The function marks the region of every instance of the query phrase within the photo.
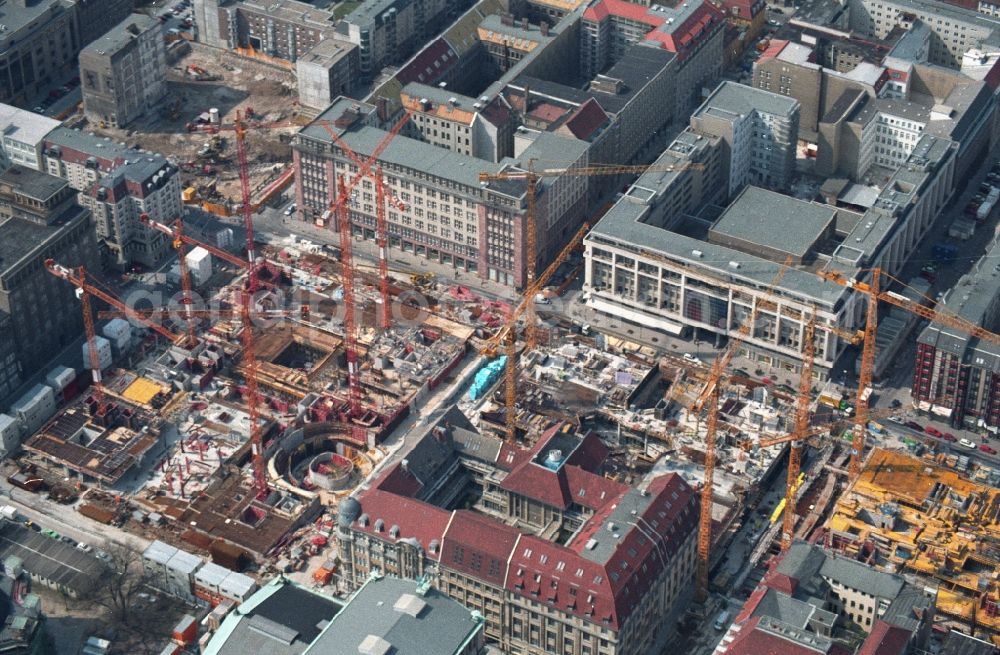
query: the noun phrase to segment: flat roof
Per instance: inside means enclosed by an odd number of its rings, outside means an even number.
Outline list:
[[[65,587],[81,592],[88,590],[106,571],[104,563],[95,557],[59,540],[34,532],[15,522],[0,519],[0,561],[14,555],[22,561],[24,569],[34,575],[50,581],[56,585]]]
[[[25,7],[18,6],[18,3],[12,0],[0,4],[0,24],[6,25],[6,29],[0,37],[0,42],[12,37],[22,39],[24,35],[16,35],[17,31],[29,25],[43,16],[52,9],[57,15],[67,10],[61,0],[41,0],[33,2],[27,2]]]
[[[112,55],[131,43],[141,34],[154,28],[158,29],[160,24],[158,20],[147,14],[133,13],[124,20],[110,29],[103,35],[83,48],[80,54],[89,53],[95,53],[99,55]]]
[[[709,239],[724,238],[733,241],[743,241],[751,247],[758,246],[791,255],[799,261],[805,259],[812,247],[830,227],[836,218],[837,210],[834,206],[802,200],[755,186],[747,186],[729,206],[710,229]]]
[[[705,101],[692,113],[692,118],[718,111],[741,115],[747,115],[755,111],[781,116],[790,116],[800,104],[795,98],[778,94],[728,80],[721,82]]]
[[[321,655],[334,652],[357,653],[362,642],[375,636],[391,645],[393,655],[450,655],[463,652],[463,648],[483,627],[483,621],[455,600],[428,585],[424,586],[412,581],[389,577],[369,579],[333,619],[304,655]]]
[[[15,188],[16,192],[33,199],[45,202],[68,186],[68,182],[56,176],[27,167],[15,164],[0,174],[0,183],[9,184]]]
[[[12,217],[0,223],[0,277],[24,260],[31,257],[36,250],[43,248],[77,220],[87,215],[87,211],[78,205],[71,205],[54,223],[44,225],[19,217]]]
[[[60,122],[46,116],[5,104],[0,103],[0,130],[5,138],[13,139],[23,143],[36,144],[40,143],[51,131],[60,126]]]

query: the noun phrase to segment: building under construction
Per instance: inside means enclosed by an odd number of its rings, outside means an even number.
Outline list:
[[[971,481],[950,467],[941,459],[920,459],[901,452],[875,449],[857,481],[839,500],[827,525],[826,541],[829,546],[879,569],[918,577],[925,585],[937,588],[937,612],[949,622],[959,624],[976,636],[987,637],[1000,646],[1000,585],[1000,492],[993,483]]]

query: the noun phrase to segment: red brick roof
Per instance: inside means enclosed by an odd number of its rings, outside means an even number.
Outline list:
[[[722,0],[721,6],[724,12],[727,17],[735,17],[743,20],[750,21],[764,9],[765,3],[760,0]]]
[[[580,106],[564,124],[573,136],[582,140],[588,140],[602,127],[609,123],[610,119],[594,98],[590,98]]]
[[[769,45],[757,60],[760,61],[776,58],[789,42],[788,40],[783,40],[775,39],[770,41]]]
[[[753,617],[736,635],[725,651],[725,655],[816,655],[821,652],[813,648],[804,646],[774,634],[756,629],[762,617]],[[834,655],[832,648],[829,655]]]
[[[621,0],[602,0],[590,7],[584,12],[583,19],[602,22],[610,18],[618,18],[646,24],[653,28],[645,36],[646,40],[659,42],[665,50],[676,53],[683,59],[705,32],[721,28],[724,21],[722,12],[707,0],[688,0],[700,4],[679,24],[668,24],[665,16],[661,16],[650,12],[650,8]],[[714,23],[717,27],[709,29]]]
[[[441,540],[451,517],[450,512],[429,504],[377,489],[372,488],[358,497],[361,507],[361,514],[353,523],[353,528],[389,542],[394,543],[402,539],[417,539],[427,556],[436,560],[440,558],[440,548],[437,553],[430,553],[429,547],[432,540]],[[393,526],[399,526],[399,535],[394,537],[389,534]],[[381,530],[375,530],[378,520],[382,521]],[[362,525],[362,519],[367,519],[367,525]]]
[[[454,514],[443,538],[441,563],[451,568],[499,587],[503,587],[507,570],[507,563],[520,535],[517,530],[487,517],[465,510],[458,510]]]
[[[373,486],[383,491],[408,497],[415,497],[423,487],[423,484],[411,473],[403,469],[400,464],[396,464],[380,476],[375,482]]]
[[[904,629],[897,626],[892,626],[881,620],[877,620],[869,636],[867,637],[857,655],[902,655],[906,653],[911,633]]]
[[[650,14],[647,7],[623,0],[601,0],[588,8],[583,15],[584,20],[601,21],[613,16],[644,23],[654,27],[661,25],[665,22],[663,18]]]
[[[402,86],[414,82],[426,84],[435,84],[449,69],[458,64],[460,58],[444,38],[438,38],[429,44],[401,69],[397,72],[396,77]]]

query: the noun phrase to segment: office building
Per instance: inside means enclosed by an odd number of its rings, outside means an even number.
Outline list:
[[[44,260],[51,258],[68,267],[84,266],[97,270],[97,250],[88,212],[77,203],[75,194],[66,182],[45,173],[15,165],[0,174],[0,311],[9,317],[9,330],[16,345],[17,363],[25,374],[38,370],[83,333],[83,315],[74,287],[45,271]]]
[[[106,33],[110,25],[114,25],[128,17],[134,11],[136,0],[70,0],[73,5],[77,32],[81,48],[96,40]]]
[[[634,183],[585,238],[585,284],[589,307],[621,320],[679,335],[695,331],[723,337],[730,334],[752,313],[758,317],[756,327],[741,347],[741,354],[769,366],[794,371],[800,367],[805,322],[812,311],[817,311],[816,376],[826,377],[847,344],[822,327],[827,324],[851,331],[861,325],[863,299],[841,286],[824,281],[816,273],[834,269],[849,278],[877,265],[896,274],[934,221],[954,185],[955,149],[953,142],[924,134],[905,165],[895,172],[864,214],[845,208],[804,201],[749,186],[720,214],[712,203],[725,203],[726,180],[718,142],[688,130],[657,160],[660,166],[674,165],[677,170],[647,172]],[[789,256],[799,267],[784,271],[775,289],[769,287]]]
[[[296,75],[298,87],[298,96],[300,104],[315,109],[323,109],[328,106],[339,96],[351,96],[358,79],[359,62],[357,46],[335,38],[326,38],[296,59]]]
[[[352,589],[362,583],[374,569],[409,578],[425,577],[441,591],[484,617],[486,640],[506,652],[524,655],[604,653],[614,655],[648,652],[682,592],[691,585],[695,569],[698,504],[695,492],[677,475],[651,476],[634,489],[599,474],[609,453],[594,434],[559,424],[547,430],[530,450],[519,450],[481,433],[454,407],[424,433],[405,460],[387,470],[369,489],[341,503],[338,524],[342,583]],[[468,493],[477,499],[471,509],[445,510]]]
[[[92,122],[115,127],[124,127],[140,116],[153,109],[166,93],[166,55],[161,25],[156,18],[143,14],[133,14],[83,49],[79,56],[81,85],[85,114]]]
[[[386,176],[387,187],[406,207],[391,207],[387,210],[389,247],[432,259],[490,280],[514,286],[525,284],[526,184],[516,180],[480,184],[479,174],[519,167],[519,162],[508,158],[494,164],[400,135],[382,153],[378,161]],[[293,159],[296,170],[297,205],[303,209],[303,219],[327,224],[337,175],[348,175],[352,160],[331,142],[330,135],[318,121],[327,121],[359,156],[369,156],[388,133],[377,127],[377,109],[372,105],[341,99],[297,135],[293,145]],[[587,187],[586,176],[561,175],[543,178],[538,188],[536,224],[539,262],[552,258],[578,227],[586,207]],[[540,134],[519,159],[544,158],[555,151],[572,166],[586,166],[588,153],[586,142],[549,133]],[[375,190],[370,180],[362,180],[349,205],[355,233],[367,239],[375,239]]]
[[[60,125],[59,121],[28,111],[8,105],[0,104],[0,127],[2,154],[5,165],[16,164],[37,170],[42,170],[43,139],[54,129]]]
[[[105,263],[112,266],[127,267],[134,263],[149,267],[156,267],[170,251],[170,243],[166,236],[141,224],[138,217],[145,212],[155,221],[170,223],[183,214],[178,168],[160,155],[128,148],[109,140],[75,130],[57,128],[44,141],[45,172],[67,180],[72,188],[79,191],[79,203],[90,209]]]
[[[748,184],[784,190],[790,186],[795,170],[796,149],[798,136],[799,104],[795,99],[732,82],[727,81],[720,84],[691,117],[690,124],[693,131],[718,137],[726,144],[725,160],[727,164],[728,190],[729,197]]]

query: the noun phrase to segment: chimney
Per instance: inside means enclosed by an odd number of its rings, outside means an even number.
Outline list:
[[[521,19],[521,28],[526,31],[529,29],[529,22],[528,18],[525,17]]]
[[[542,21],[539,25],[541,34],[543,36],[549,36],[549,25],[546,21]]]
[[[382,96],[379,96],[376,101],[376,110],[379,121],[383,124],[388,121],[388,99]]]

